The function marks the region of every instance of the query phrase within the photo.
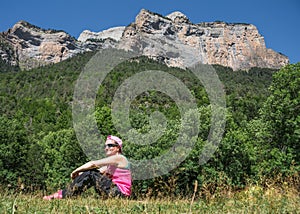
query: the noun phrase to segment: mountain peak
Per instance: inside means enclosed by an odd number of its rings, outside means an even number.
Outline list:
[[[24,20],[21,20],[16,23],[16,24],[20,25],[24,25],[24,26],[28,25],[32,25],[30,23]]]
[[[43,29],[26,21],[22,20],[18,21],[12,28],[13,29],[22,28],[26,28],[31,29],[36,31],[37,30],[43,30]]]
[[[85,42],[88,40],[104,40],[110,38],[116,41],[119,41],[122,36],[123,30],[124,32],[125,28],[124,26],[120,26],[118,27],[114,27],[104,30],[100,32],[93,32],[89,30],[84,30],[80,35],[78,38],[78,41]]]
[[[81,52],[80,48],[77,44],[78,42],[72,37],[64,31],[50,30],[46,30],[36,26],[26,21],[22,20],[16,23],[13,27],[6,32],[2,33],[2,36],[11,47],[13,47],[15,58],[14,56],[15,61],[9,63],[14,64],[18,63],[21,69],[28,69],[51,63],[56,63],[66,59],[80,52]],[[1,50],[0,49],[0,53],[5,51]]]
[[[174,22],[178,21],[182,22],[186,22],[186,23],[190,22],[187,16],[181,12],[177,11],[176,11],[166,16],[166,17],[170,19]]]

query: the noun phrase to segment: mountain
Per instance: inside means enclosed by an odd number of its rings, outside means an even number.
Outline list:
[[[263,38],[259,33],[256,27],[250,24],[230,24],[223,22],[216,22],[193,24],[189,20],[185,15],[179,12],[175,12],[165,17],[142,9],[137,16],[135,22],[126,28],[121,39],[121,48],[140,51],[145,55],[162,57],[167,64],[174,66],[187,67],[196,62],[201,62],[205,64],[218,64],[230,67],[234,70],[244,69],[248,69],[252,67],[273,68],[279,68],[289,63],[289,61],[287,57],[270,49],[267,49]]]
[[[83,50],[76,39],[72,37],[68,34],[62,31],[49,30],[45,30],[31,24],[25,21],[21,21],[17,23],[10,29],[7,32],[1,33],[2,40],[4,40],[8,46],[12,47],[13,52],[13,56],[9,58],[5,58],[5,54],[1,53],[1,57],[8,60],[10,64],[19,65],[23,69],[28,69],[40,66],[51,63],[56,63],[66,59],[79,53]]]
[[[125,27],[114,27],[109,29],[101,32],[95,33],[97,32],[92,32],[88,30],[84,30],[80,35],[78,39],[78,40],[82,42],[86,42],[88,40],[102,40],[110,38],[114,40],[119,41],[120,40],[125,29]]]
[[[189,19],[183,14],[179,12],[174,12],[167,16],[164,16],[142,9],[136,17],[134,22],[125,27],[116,27],[97,33],[86,30],[81,33],[78,40],[63,31],[49,30],[42,29],[27,22],[23,21],[18,22],[9,30],[0,34],[0,53],[1,59],[12,65],[17,65],[22,69],[28,69],[51,63],[56,63],[71,57],[79,53],[96,50],[102,48],[113,47],[128,50],[137,51],[144,55],[165,62],[168,66],[187,67],[199,62],[206,64],[219,64],[225,66],[230,67],[234,70],[247,70],[253,67],[270,68],[277,69],[289,63],[288,57],[266,48],[264,38],[259,33],[256,27],[252,24],[248,24],[217,22],[205,22],[197,24],[191,23]]]
[[[70,35],[63,31],[49,30],[42,29],[25,21],[19,21],[9,30],[0,34],[0,53],[1,59],[12,65],[18,65],[21,69],[25,70],[53,63],[57,63],[81,53],[95,50],[98,48],[105,48],[110,47],[110,43],[108,39],[106,42],[81,42]]]

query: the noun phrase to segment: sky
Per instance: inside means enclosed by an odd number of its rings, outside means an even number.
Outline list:
[[[84,1],[70,0],[7,0],[1,2],[0,15],[0,32],[6,31],[19,21],[24,20],[32,24],[45,29],[63,30],[78,39],[80,33],[84,30],[89,30],[97,32],[113,27],[120,26],[126,26],[133,22],[141,9],[146,9],[164,16],[176,11],[182,12],[194,23],[218,21],[223,21],[229,23],[246,23],[255,25],[258,29],[259,33],[264,37],[267,48],[270,48],[285,55],[290,59],[290,63],[295,63],[300,62],[300,0],[274,0],[270,1],[264,0],[253,0],[249,1],[233,0],[218,0],[220,1],[208,0],[204,1],[198,0],[111,0],[107,1],[103,0],[88,0]]]

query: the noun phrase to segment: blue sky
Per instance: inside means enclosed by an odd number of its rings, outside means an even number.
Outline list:
[[[111,27],[120,26],[125,26],[133,22],[136,16],[142,8],[164,15],[177,11],[184,13],[193,23],[208,22],[219,20],[231,23],[245,23],[254,24],[258,29],[261,35],[265,37],[266,46],[289,57],[291,63],[300,62],[300,1],[296,0],[277,0],[269,1],[259,0],[245,1],[237,0],[217,1],[211,0],[207,1],[195,0],[114,0],[107,1],[95,0],[80,1],[74,0],[18,0],[8,0],[1,2],[0,15],[0,32],[5,31],[13,26],[18,20],[24,20],[43,28],[49,29],[63,30],[77,38],[82,31],[86,29],[93,31],[98,32]]]

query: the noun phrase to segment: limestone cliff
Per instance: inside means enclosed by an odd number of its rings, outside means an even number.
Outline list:
[[[192,23],[185,15],[179,12],[175,12],[167,16],[163,16],[143,9],[136,17],[135,21],[126,27],[117,27],[96,33],[89,31],[82,32],[78,40],[63,31],[41,29],[24,21],[17,22],[12,28],[5,32],[0,33],[0,57],[11,64],[18,65],[23,69],[28,69],[46,64],[59,62],[82,52],[89,51],[111,47],[137,51],[144,55],[160,60],[171,66],[188,67],[199,62],[206,64],[218,64],[230,67],[234,70],[243,69],[247,69],[254,67],[279,68],[289,63],[288,57],[266,48],[264,37],[260,35],[256,27],[251,24],[231,24],[223,22],[205,22],[197,24]]]
[[[167,64],[172,66],[189,67],[194,63],[217,64],[230,67],[234,70],[243,69],[248,69],[252,67],[256,67],[279,68],[289,63],[288,57],[266,48],[264,38],[259,33],[256,27],[251,24],[230,24],[223,22],[214,22],[194,24],[183,14],[179,12],[175,12],[165,17],[142,9],[137,16],[135,22],[126,28],[120,42],[120,48],[139,51],[146,55],[163,59]]]
[[[102,40],[110,38],[114,40],[119,41],[122,36],[123,32],[125,28],[126,27],[115,27],[99,32],[98,33],[87,30],[84,30],[80,35],[78,38],[79,41],[84,42],[88,41],[89,40]]]
[[[15,60],[18,62],[10,62],[13,64],[18,63],[22,69],[27,69],[51,63],[56,63],[66,59],[82,51],[82,48],[80,48],[76,39],[72,37],[68,34],[62,31],[49,30],[45,30],[24,21],[19,21],[21,22],[16,23],[13,27],[6,32],[2,33],[2,36],[7,42],[14,50]]]

